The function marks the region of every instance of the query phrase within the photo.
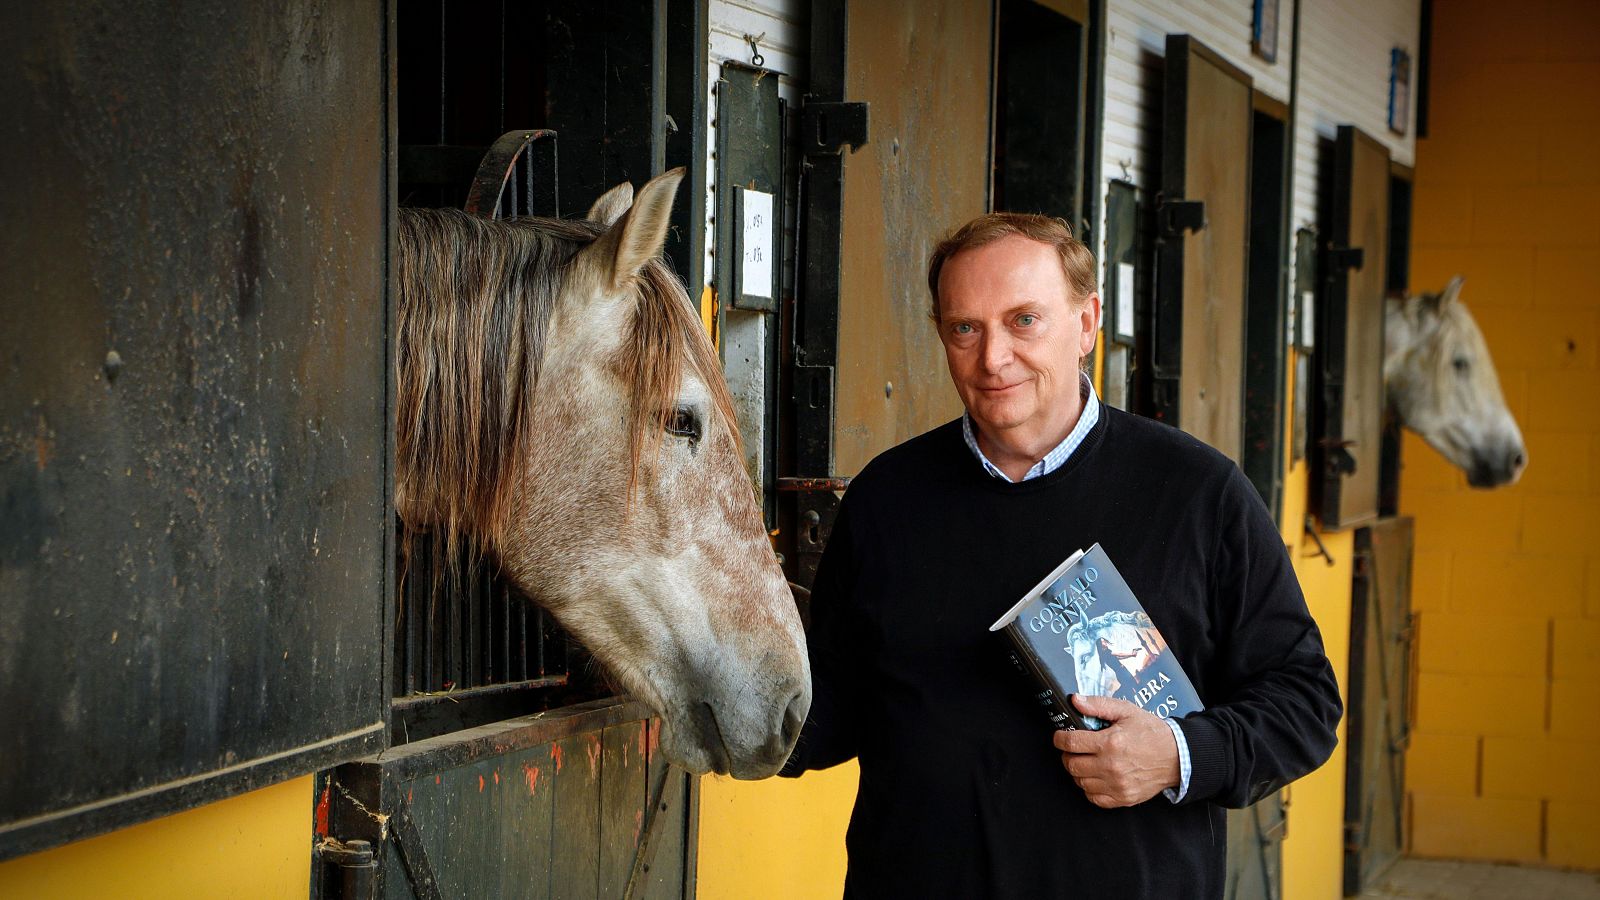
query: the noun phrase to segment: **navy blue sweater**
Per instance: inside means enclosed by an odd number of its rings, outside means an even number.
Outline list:
[[[858,758],[862,778],[848,833],[847,896],[1045,897],[1088,893],[1120,899],[1223,896],[1226,823],[1222,806],[1246,806],[1327,760],[1342,706],[1331,668],[1274,524],[1248,481],[1228,459],[1181,431],[1107,407],[1092,433],[1060,470],[1013,485],[987,475],[964,444],[957,420],[886,452],[865,467],[848,491],[814,583],[809,641],[814,688],[811,714],[785,776]],[[1031,688],[1011,667],[1002,638],[987,627],[1072,551],[1100,542],[1162,631],[1208,708],[1180,721],[1192,755],[1191,791],[1176,806],[1160,795],[1133,808],[1102,810],[1090,804],[1063,767]]]

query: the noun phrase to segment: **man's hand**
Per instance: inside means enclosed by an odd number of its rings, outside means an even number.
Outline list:
[[[1168,725],[1155,716],[1126,701],[1110,698],[1074,694],[1070,699],[1082,713],[1106,720],[1109,726],[1099,731],[1056,731],[1053,740],[1054,746],[1061,751],[1063,764],[1090,801],[1103,809],[1138,805],[1166,788],[1179,786],[1181,776],[1176,740]]]

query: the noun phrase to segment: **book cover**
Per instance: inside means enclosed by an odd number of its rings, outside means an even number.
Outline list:
[[[1072,694],[1107,696],[1126,700],[1163,719],[1203,710],[1203,703],[1158,628],[1098,543],[1073,553],[989,628],[1005,633],[1011,645],[1013,663],[1042,687],[1036,696],[1057,729],[1100,730],[1106,722],[1078,712],[1068,698]]]

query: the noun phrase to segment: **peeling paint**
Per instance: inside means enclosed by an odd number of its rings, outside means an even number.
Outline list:
[[[316,804],[314,818],[314,833],[321,837],[326,837],[328,833],[331,790],[329,786],[325,785]]]
[[[537,766],[530,764],[524,764],[523,769],[526,784],[530,796],[535,793],[537,784],[540,776],[540,770]]]

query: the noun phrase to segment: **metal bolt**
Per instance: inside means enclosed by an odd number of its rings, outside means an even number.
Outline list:
[[[900,143],[898,138],[894,138],[891,143],[891,151],[893,155],[898,155],[900,148]]]
[[[106,355],[103,366],[103,370],[106,376],[108,381],[114,381],[118,376],[123,366],[123,362],[118,352],[114,350],[109,350]]]
[[[893,386],[892,382],[886,382],[884,389],[885,398],[892,398]]]

